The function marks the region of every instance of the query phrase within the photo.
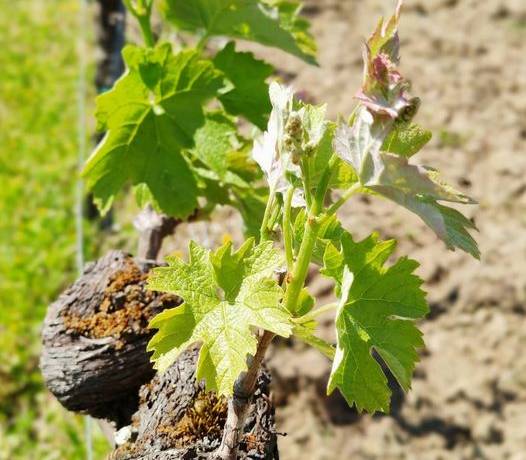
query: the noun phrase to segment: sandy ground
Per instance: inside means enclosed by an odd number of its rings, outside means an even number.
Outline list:
[[[406,396],[395,390],[391,416],[360,415],[347,407],[340,396],[324,397],[330,363],[316,352],[293,342],[275,347],[270,365],[276,378],[279,429],[290,434],[280,440],[282,458],[314,460],[365,459],[526,459],[526,50],[526,0],[407,0],[401,24],[402,72],[413,81],[413,94],[421,97],[423,102],[417,121],[435,133],[434,140],[415,160],[439,168],[448,181],[481,202],[465,211],[477,223],[482,257],[481,263],[460,252],[449,252],[417,218],[389,203],[378,200],[355,199],[340,213],[346,227],[360,238],[377,229],[384,238],[395,237],[400,240],[400,250],[421,262],[420,275],[425,279],[432,313],[422,324],[427,345],[417,369],[412,391]],[[264,56],[284,70],[283,76],[318,102],[328,102],[330,115],[349,114],[361,77],[361,44],[381,14],[388,15],[394,6],[395,0],[308,0],[305,11],[311,20],[320,50],[320,68],[310,67],[272,51]],[[320,297],[327,296],[325,281],[314,279],[311,290]],[[335,337],[330,317],[320,331],[328,340]],[[202,226],[203,238],[215,230]],[[219,230],[225,230],[224,222],[215,223]]]

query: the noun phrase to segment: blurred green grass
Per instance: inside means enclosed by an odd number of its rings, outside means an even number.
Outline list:
[[[65,412],[44,388],[38,368],[39,334],[46,307],[66,285],[75,278],[75,246],[74,201],[77,172],[77,144],[76,140],[77,110],[76,97],[78,73],[77,53],[78,17],[78,0],[0,0],[0,277],[0,460],[35,459],[43,460],[60,459],[85,459],[82,418]],[[96,427],[95,434],[95,459],[103,459],[108,447]]]

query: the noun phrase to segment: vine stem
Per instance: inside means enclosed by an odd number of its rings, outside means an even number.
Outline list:
[[[240,375],[235,384],[233,396],[229,400],[227,418],[223,432],[222,442],[214,455],[214,460],[236,460],[239,443],[261,365],[267,350],[275,335],[268,331],[264,331],[260,339],[256,353],[249,363],[248,371]],[[292,276],[292,280],[287,289],[285,297],[285,307],[293,314],[306,277],[318,231],[319,225],[317,218],[321,212],[329,182],[337,159],[333,156],[329,162],[321,178],[309,213],[309,217],[295,267]],[[261,230],[262,240],[266,232],[266,228],[275,194],[271,192]],[[288,191],[286,200],[292,200],[292,192]]]
[[[304,159],[307,161],[301,161],[301,166],[303,178],[303,182],[305,193],[305,198],[308,206],[310,207],[312,204],[312,200],[310,191],[311,189],[311,184],[310,169],[309,158]]]
[[[163,241],[165,237],[172,234],[176,228],[182,221],[157,213],[151,206],[147,206],[136,216],[133,222],[134,226],[139,233],[139,239],[137,253],[137,257],[144,260],[156,260],[160,251]]]
[[[361,188],[361,184],[357,183],[352,186],[335,202],[327,209],[326,213],[327,217],[329,217],[335,214],[347,201],[351,197],[358,192]]]
[[[285,298],[285,308],[293,314],[297,313],[296,312],[298,300],[304,285],[320,225],[319,216],[323,208],[326,193],[333,170],[338,157],[333,156],[329,161],[327,166],[323,173],[317,188],[315,197],[310,208],[306,226],[304,232],[302,241],[295,266],[290,278],[290,282],[287,288]]]
[[[260,368],[267,350],[275,335],[267,330],[262,332],[255,355],[249,361],[248,370],[240,375],[235,383],[233,395],[228,402],[227,419],[224,426],[222,440],[220,445],[213,456],[213,460],[237,460],[237,453],[240,440],[250,405]],[[271,189],[260,230],[260,238],[263,241],[268,239],[268,225],[271,218],[275,197],[275,191]]]
[[[208,43],[209,39],[210,38],[208,34],[206,34],[202,36],[196,46],[197,51],[201,52],[199,53],[203,52]]]
[[[261,241],[267,240],[269,238],[268,225],[272,214],[272,210],[274,202],[275,196],[275,192],[272,190],[270,190],[269,197],[267,201],[267,204],[264,215],[260,230],[260,237]]]
[[[155,46],[156,41],[154,37],[150,21],[153,2],[153,0],[136,0],[134,4],[132,0],[123,0],[125,5],[132,15],[136,18],[139,23],[144,41],[146,46],[151,47]]]
[[[227,420],[226,420],[221,444],[214,454],[213,460],[237,460],[237,454],[238,448],[253,394],[261,366],[267,350],[275,335],[268,331],[264,331],[260,338],[257,350],[249,365],[247,372],[242,374],[237,380],[235,384],[233,397],[229,399],[228,406]]]
[[[136,16],[139,23],[143,37],[145,43],[147,47],[155,47],[155,41],[152,30],[149,16]]]

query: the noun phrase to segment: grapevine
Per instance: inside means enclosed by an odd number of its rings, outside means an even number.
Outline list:
[[[398,33],[402,0],[389,20],[380,21],[364,46],[364,78],[356,97],[357,105],[346,119],[328,120],[326,105],[310,105],[296,98],[292,89],[275,80],[269,83],[275,68],[250,53],[238,51],[235,40],[242,39],[277,48],[315,65],[316,47],[298,2],[275,0],[160,1],[160,11],[165,22],[173,25],[189,46],[158,41],[151,27],[153,0],[126,0],[127,7],[139,23],[145,45],[128,45],[123,53],[128,70],[113,88],[97,100],[98,129],[108,132],[86,163],[83,175],[101,210],[108,211],[118,193],[131,182],[139,205],[183,220],[199,214],[205,218],[220,204],[238,208],[245,222],[246,240],[236,249],[231,241],[212,251],[191,241],[187,260],[173,255],[149,276],[149,289],[179,295],[184,304],[160,313],[149,325],[157,331],[148,345],[156,368],[163,373],[187,347],[201,344],[196,378],[205,380],[206,389],[229,398],[228,416],[216,458],[235,459],[249,403],[266,351],[275,337],[295,337],[316,348],[334,362],[326,391],[339,390],[348,402],[362,412],[389,411],[390,391],[380,361],[385,364],[403,389],[408,391],[423,339],[415,323],[429,313],[421,280],[415,273],[419,263],[406,257],[393,259],[396,241],[383,241],[374,233],[359,242],[337,218],[338,210],[355,195],[364,194],[391,201],[417,215],[451,250],[460,249],[477,258],[481,255],[470,232],[476,226],[458,210],[443,203],[474,204],[473,200],[444,183],[436,170],[415,163],[412,158],[431,140],[431,133],[414,122],[421,100],[410,95],[410,84],[400,71],[400,42]],[[311,264],[334,283],[337,302],[319,306],[305,284]],[[315,334],[319,314],[335,311],[336,344],[327,343]],[[218,50],[217,36],[229,38]],[[254,135],[247,137],[245,126],[252,125]]]

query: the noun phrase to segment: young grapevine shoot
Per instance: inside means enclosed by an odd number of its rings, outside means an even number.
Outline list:
[[[138,20],[144,35],[145,46],[128,45],[123,52],[128,70],[112,89],[97,99],[97,126],[108,133],[86,163],[84,176],[102,211],[108,210],[118,192],[131,183],[140,206],[151,205],[161,213],[184,219],[199,211],[206,217],[218,204],[236,207],[244,218],[247,240],[235,251],[230,242],[212,252],[192,241],[187,262],[178,257],[167,257],[167,266],[154,269],[148,288],[180,295],[184,304],[159,314],[150,325],[158,330],[148,346],[157,369],[164,372],[187,347],[200,343],[197,377],[205,380],[207,389],[235,399],[235,388],[250,391],[253,382],[243,385],[257,370],[267,345],[274,336],[295,337],[317,348],[333,362],[327,392],[339,389],[349,404],[370,412],[389,410],[390,396],[387,379],[377,359],[384,361],[403,389],[408,390],[423,336],[414,323],[428,312],[421,279],[414,273],[419,263],[405,257],[388,264],[395,249],[395,241],[381,241],[376,233],[359,242],[338,220],[337,211],[352,196],[363,193],[392,201],[419,216],[451,250],[457,248],[479,258],[478,246],[469,231],[476,228],[472,222],[445,202],[471,204],[472,200],[443,182],[436,170],[413,163],[413,157],[431,140],[431,133],[412,122],[421,101],[409,95],[410,85],[399,69],[399,23],[402,0],[390,20],[380,21],[364,47],[364,79],[356,97],[357,105],[345,121],[328,121],[325,106],[308,105],[296,99],[291,89],[277,82],[267,83],[275,68],[250,53],[237,51],[233,40],[216,51],[209,40],[217,36],[247,40],[279,49],[314,64],[316,48],[298,2],[275,0],[162,0],[159,8],[165,20],[196,46],[184,47],[156,42],[150,24],[153,0],[126,0],[127,6]],[[338,303],[318,306],[305,285],[310,264],[317,264],[321,273],[334,281]],[[336,346],[316,336],[316,317],[330,309],[335,309]],[[255,136],[241,135],[239,124],[253,124]]]

